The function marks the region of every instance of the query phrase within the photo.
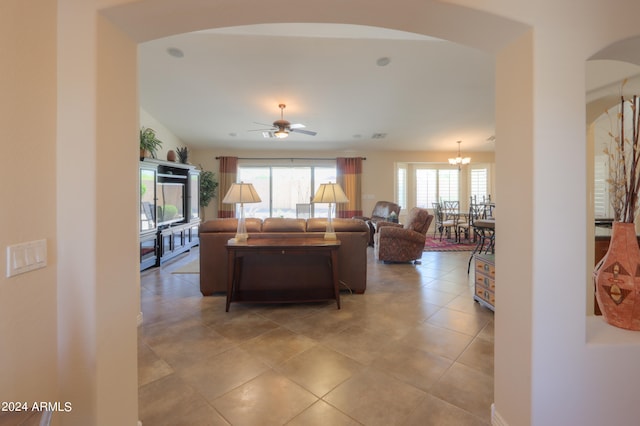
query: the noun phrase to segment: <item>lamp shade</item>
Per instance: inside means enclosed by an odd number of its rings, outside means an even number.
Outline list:
[[[222,202],[227,204],[244,203],[256,203],[261,202],[261,200],[252,184],[240,182],[241,183],[233,183],[224,198]]]
[[[321,184],[316,193],[311,203],[344,203],[349,201],[341,187],[338,183],[327,183],[325,184]]]
[[[246,230],[245,220],[244,205],[246,203],[256,203],[261,202],[261,200],[252,184],[240,182],[241,183],[233,183],[224,198],[222,202],[228,204],[233,204],[240,203],[240,215],[238,222],[236,235],[234,240],[236,243],[241,242],[246,242],[249,237]]]
[[[328,217],[326,231],[324,237],[327,240],[336,240],[337,238],[333,226],[331,216],[331,203],[344,203],[349,201],[340,185],[336,183],[327,183],[325,184],[321,184],[316,193],[311,203],[328,203],[329,205]]]

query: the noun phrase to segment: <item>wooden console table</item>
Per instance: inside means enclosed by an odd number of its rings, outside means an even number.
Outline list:
[[[338,282],[337,251],[340,246],[340,240],[326,240],[319,238],[250,238],[247,242],[237,243],[230,241],[226,244],[228,256],[228,272],[226,309],[227,313],[231,302],[256,302],[267,303],[304,302],[336,299],[337,306],[340,310],[340,299]]]

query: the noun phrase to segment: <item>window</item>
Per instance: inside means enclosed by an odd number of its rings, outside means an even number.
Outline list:
[[[416,180],[415,184],[416,192],[416,206],[422,208],[432,208],[432,204],[438,202],[437,185],[437,169],[416,169]]]
[[[597,218],[602,218],[611,217],[613,213],[610,213],[608,187],[606,180],[608,176],[608,172],[607,155],[595,155],[594,172],[594,196],[593,194],[594,202],[594,216]]]
[[[245,204],[245,212],[247,217],[265,218],[270,217],[283,217],[296,218],[296,204],[308,204],[321,183],[336,182],[336,170],[335,166],[330,167],[324,166],[239,166],[237,180],[252,183],[261,199],[261,203]],[[327,217],[328,205],[320,204],[311,206],[312,217]]]
[[[416,206],[418,207],[431,209],[434,203],[441,201],[459,200],[459,172],[457,169],[433,168],[417,168],[415,172]]]
[[[406,209],[408,205],[407,202],[407,164],[398,164],[397,169],[396,195],[397,204],[399,204],[402,208]]]
[[[483,200],[487,200],[488,196],[488,172],[487,168],[472,168],[470,171],[470,196],[478,202],[482,202]]]

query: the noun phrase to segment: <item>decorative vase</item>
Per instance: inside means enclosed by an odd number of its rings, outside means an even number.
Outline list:
[[[167,161],[174,162],[176,161],[176,155],[175,151],[171,150],[170,149],[167,153]]]
[[[612,226],[612,233],[609,247],[607,252],[600,262],[596,265],[594,272],[594,279],[596,299],[605,321],[614,326],[630,330],[640,331],[640,248],[638,244],[634,223],[614,222]]]

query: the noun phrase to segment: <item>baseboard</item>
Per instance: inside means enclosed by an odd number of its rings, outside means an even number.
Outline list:
[[[137,326],[139,327],[143,322],[143,314],[144,313],[140,312],[139,313],[137,316]]]
[[[491,422],[492,426],[508,426],[507,422],[502,418],[495,408],[495,403],[492,403],[491,408]]]

